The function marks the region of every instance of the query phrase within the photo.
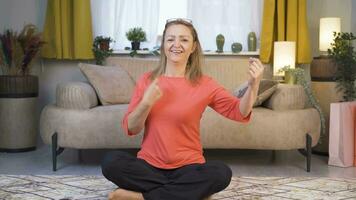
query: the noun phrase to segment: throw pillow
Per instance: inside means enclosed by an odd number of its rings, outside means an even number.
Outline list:
[[[135,86],[135,82],[131,76],[129,75],[127,71],[122,68],[118,66],[102,66],[90,64],[80,63],[79,67],[81,71],[85,76],[93,87],[98,95],[101,104],[105,105],[118,104],[129,103],[133,91]]]
[[[262,105],[262,103],[270,97],[277,88],[278,82],[273,80],[262,79],[260,82],[259,87],[258,94],[255,102],[253,106],[256,107]],[[248,88],[248,82],[246,81],[237,88],[234,92],[233,95],[239,98],[242,98]]]

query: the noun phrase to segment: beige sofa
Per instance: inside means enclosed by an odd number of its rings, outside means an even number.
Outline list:
[[[272,96],[261,106],[253,109],[251,120],[248,124],[243,124],[232,121],[221,116],[208,107],[203,115],[201,122],[201,138],[204,148],[225,149],[249,149],[282,150],[299,149],[307,158],[307,171],[310,171],[310,165],[311,147],[316,145],[319,139],[320,127],[320,120],[317,110],[312,108],[306,108],[306,97],[301,86],[280,84]],[[56,104],[46,106],[41,113],[40,126],[41,137],[46,144],[52,145],[53,161],[53,170],[56,170],[56,163],[57,157],[65,148],[86,149],[99,149],[108,148],[112,149],[125,148],[139,148],[143,133],[133,137],[127,137],[121,127],[121,121],[129,104],[111,105],[107,106],[99,105],[96,93],[90,84],[83,82],[71,82],[58,85],[57,89]],[[226,87],[229,91],[233,92],[235,88],[247,79],[248,57],[240,57],[236,58],[206,58],[203,71]],[[126,69],[135,81],[145,72],[154,68],[159,61],[155,58],[132,58],[112,57],[107,60],[107,65],[120,66]],[[269,70],[266,70],[264,77],[268,77]]]

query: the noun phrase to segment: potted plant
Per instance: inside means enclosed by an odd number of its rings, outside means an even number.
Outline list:
[[[343,92],[343,101],[352,101],[356,99],[356,51],[355,51],[352,43],[356,38],[352,33],[343,32],[339,33],[334,32],[334,43],[331,44],[331,49],[328,49],[328,53],[337,66],[335,77],[336,85],[337,90]]]
[[[131,28],[127,33],[126,31],[126,36],[129,41],[131,41],[132,50],[135,51],[139,50],[140,48],[140,42],[142,42],[146,41],[146,34],[144,30],[140,27],[134,27],[136,28]]]
[[[1,71],[0,80],[0,151],[15,152],[31,150],[35,150],[37,135],[37,121],[33,115],[37,112],[38,82],[38,77],[30,74],[33,61],[38,54],[44,43],[42,40],[42,34],[38,32],[36,26],[29,24],[24,26],[23,30],[19,33],[9,29],[0,34],[0,67]],[[19,124],[13,123],[18,122]]]
[[[296,79],[297,73],[301,70],[303,69],[297,68],[290,68],[289,64],[288,66],[285,66],[278,71],[280,73],[284,72],[284,82],[287,84],[296,84],[297,82],[297,77]]]
[[[97,65],[103,65],[104,60],[108,57],[112,55],[113,50],[114,49],[110,48],[110,43],[113,42],[113,39],[109,37],[100,36],[96,36],[93,43],[92,49],[96,62]]]
[[[296,67],[297,68],[290,68],[290,66],[285,66],[278,71],[280,72],[284,72],[285,74],[285,83],[290,84],[298,84],[302,86],[309,102],[311,106],[317,110],[319,114],[321,123],[321,132],[320,137],[326,137],[326,126],[325,117],[320,105],[313,92],[311,88],[310,84],[305,78],[305,73],[304,69]],[[319,143],[324,140],[320,139]]]

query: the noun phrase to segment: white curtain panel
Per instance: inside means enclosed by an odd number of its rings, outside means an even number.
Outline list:
[[[188,0],[188,18],[192,19],[194,25],[198,32],[200,41],[204,50],[217,51],[216,42],[216,36],[221,33],[225,38],[224,51],[231,51],[231,44],[234,42],[240,42],[243,46],[243,51],[248,51],[247,40],[248,32],[255,31],[258,42],[262,23],[262,12],[263,0]],[[259,42],[257,46],[259,48]]]
[[[115,49],[124,49],[125,46],[131,47],[131,43],[126,39],[126,33],[130,28],[137,27],[142,27],[146,34],[147,38],[147,42],[141,43],[141,48],[148,47],[153,47],[156,43],[159,12],[159,0],[91,0],[92,20],[94,37],[101,35],[108,37],[109,36],[115,40],[113,47]]]

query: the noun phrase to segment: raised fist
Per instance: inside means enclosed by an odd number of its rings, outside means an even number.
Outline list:
[[[154,105],[155,102],[162,96],[162,92],[158,85],[158,78],[152,81],[152,82],[148,87],[145,92],[143,97],[142,102],[150,106]]]

